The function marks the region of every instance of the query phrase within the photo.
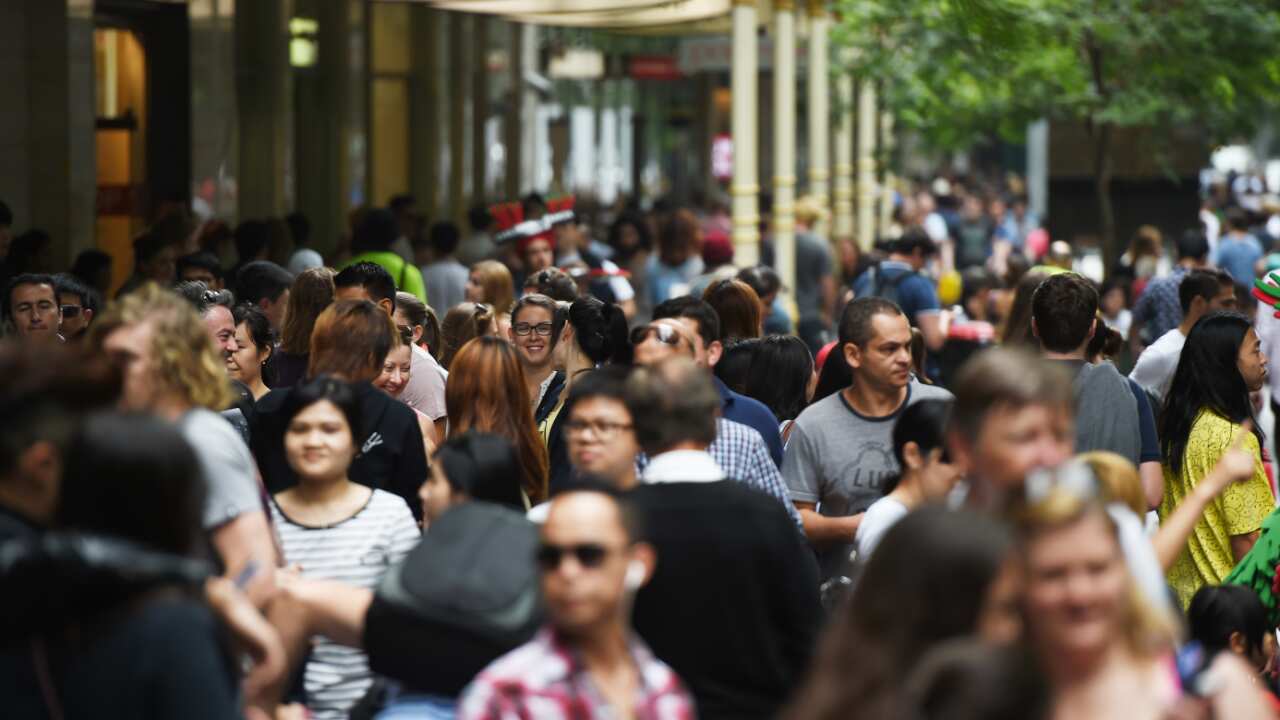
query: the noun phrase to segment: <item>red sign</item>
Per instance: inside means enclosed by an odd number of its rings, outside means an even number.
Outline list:
[[[631,55],[628,60],[628,74],[631,78],[641,80],[662,80],[667,81],[680,79],[682,75],[675,57],[667,55]]]

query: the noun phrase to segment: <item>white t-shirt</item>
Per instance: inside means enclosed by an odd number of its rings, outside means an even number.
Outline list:
[[[873,503],[866,511],[855,537],[857,549],[858,562],[865,563],[886,532],[909,512],[908,508],[898,500],[889,496],[885,496]]]
[[[193,449],[205,483],[206,497],[203,515],[203,527],[208,533],[244,514],[263,510],[261,487],[257,479],[257,469],[253,457],[241,436],[228,420],[220,415],[204,408],[195,408],[183,415],[178,422],[178,430]]]
[[[1176,370],[1186,338],[1176,327],[1163,335],[1143,351],[1129,377],[1147,392],[1153,395],[1160,401],[1164,400]]]
[[[412,345],[411,352],[410,378],[399,398],[403,402],[434,421],[446,417],[445,390],[447,372],[429,353],[416,345]]]

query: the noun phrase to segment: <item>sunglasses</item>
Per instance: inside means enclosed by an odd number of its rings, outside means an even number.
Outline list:
[[[566,555],[572,555],[580,566],[584,568],[599,568],[611,551],[602,545],[591,543],[585,543],[580,545],[566,546],[559,546],[547,544],[542,544],[538,549],[535,555],[535,559],[540,569],[544,572],[553,572],[559,569]]]
[[[669,325],[656,324],[637,327],[633,330],[630,337],[632,345],[640,345],[654,335],[660,342],[672,346],[679,345],[681,338],[678,332]]]

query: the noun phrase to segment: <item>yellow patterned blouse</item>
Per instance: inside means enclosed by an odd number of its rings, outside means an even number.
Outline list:
[[[1193,595],[1204,585],[1219,585],[1236,564],[1230,545],[1230,536],[1245,535],[1256,531],[1275,506],[1256,438],[1251,434],[1246,438],[1244,448],[1256,457],[1254,476],[1247,481],[1230,486],[1222,495],[1207,506],[1203,518],[1195,525],[1185,550],[1175,561],[1167,573],[1168,582],[1174,588],[1184,609],[1188,606]],[[1210,471],[1229,447],[1239,426],[1209,410],[1202,410],[1193,424],[1187,443],[1180,473],[1174,474],[1168,464],[1164,466],[1165,493],[1158,512],[1162,522]]]

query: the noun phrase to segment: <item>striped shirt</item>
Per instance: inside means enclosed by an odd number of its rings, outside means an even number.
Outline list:
[[[420,531],[405,501],[395,494],[374,489],[369,500],[356,514],[344,521],[324,527],[304,526],[287,517],[276,502],[272,502],[271,511],[287,563],[301,565],[304,576],[337,581],[357,587],[373,589],[389,567],[398,562],[420,540]],[[354,704],[368,691],[373,679],[366,656],[361,651],[343,646],[322,637],[317,639],[305,669],[304,682],[308,706],[317,720],[346,718]]]

